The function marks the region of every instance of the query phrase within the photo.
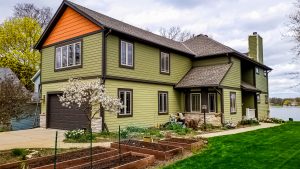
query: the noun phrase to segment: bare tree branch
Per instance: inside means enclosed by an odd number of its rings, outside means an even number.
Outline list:
[[[19,3],[14,6],[14,14],[13,12],[14,17],[18,18],[27,17],[32,18],[38,21],[38,22],[43,29],[47,26],[51,19],[52,15],[52,9],[49,7],[45,7],[39,8],[34,5],[35,4],[29,3]]]
[[[164,37],[174,40],[182,42],[195,36],[191,34],[192,33],[188,31],[184,31],[178,26],[173,26],[167,29],[162,27],[159,30],[159,34]]]

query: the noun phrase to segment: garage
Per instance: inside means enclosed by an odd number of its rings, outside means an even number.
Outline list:
[[[84,112],[77,109],[71,108],[63,107],[59,101],[58,94],[48,94],[47,109],[47,128],[59,129],[68,130],[80,129],[84,129],[88,128],[89,122],[88,118]]]

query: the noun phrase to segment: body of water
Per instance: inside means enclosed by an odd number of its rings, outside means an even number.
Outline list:
[[[270,110],[270,117],[281,118],[279,119],[288,120],[289,118],[293,118],[294,121],[300,121],[300,107],[272,107],[271,105]]]

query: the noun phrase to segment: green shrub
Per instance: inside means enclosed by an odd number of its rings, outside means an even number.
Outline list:
[[[260,120],[261,122],[268,123],[277,123],[278,124],[285,123],[285,121],[281,119],[277,118],[268,118]]]
[[[240,121],[240,124],[243,125],[258,125],[259,123],[259,121],[255,119],[242,119],[244,120]]]
[[[180,135],[184,135],[189,133],[193,130],[191,129],[186,127],[178,123],[168,123],[165,125],[165,129],[170,130],[176,131],[174,132]]]
[[[27,151],[24,149],[17,148],[12,150],[12,155],[15,156],[22,156],[22,157],[27,155]]]
[[[71,130],[64,133],[66,139],[74,139],[75,140],[81,138],[84,134],[85,136],[85,131],[80,129],[78,130]]]

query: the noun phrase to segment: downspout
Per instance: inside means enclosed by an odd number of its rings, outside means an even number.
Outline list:
[[[102,80],[102,84],[105,85],[106,76],[107,72],[106,73],[107,67],[107,62],[106,51],[107,45],[106,40],[107,36],[111,33],[111,29],[110,28],[107,32],[107,29],[103,31],[102,36],[102,78],[101,76]],[[100,109],[102,120],[101,119],[102,123],[102,131],[106,130],[108,131],[107,125],[105,123],[104,107],[103,109],[102,105]]]

